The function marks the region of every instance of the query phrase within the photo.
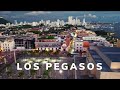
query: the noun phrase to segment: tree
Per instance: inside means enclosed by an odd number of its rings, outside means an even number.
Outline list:
[[[68,79],[69,77],[70,72],[69,74],[70,71],[70,66],[72,65],[68,64]]]
[[[8,76],[11,76],[12,72],[13,71],[9,70],[6,72]]]
[[[69,53],[67,53],[68,58],[70,56],[72,55]]]
[[[41,34],[41,32],[39,31],[29,31],[35,34]]]
[[[39,27],[45,26],[42,22],[39,26],[41,26]]]
[[[46,79],[50,78],[50,73],[52,69],[52,67],[50,68],[49,69],[44,71],[43,76],[43,78],[48,78]]]
[[[20,77],[20,78],[24,76],[24,71],[23,70],[18,73],[18,77]]]
[[[7,70],[7,72],[6,72],[9,77],[12,73],[12,68],[9,64],[7,67],[8,67]]]
[[[30,72],[33,78],[34,76],[35,78],[36,70],[32,69],[31,70],[30,68]]]

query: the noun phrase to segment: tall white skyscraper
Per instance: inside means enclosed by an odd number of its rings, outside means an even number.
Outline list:
[[[71,23],[73,25],[75,25],[76,24],[76,20],[74,18]]]
[[[19,24],[17,22],[17,20],[14,20],[15,25]]]
[[[72,24],[73,18],[74,17],[70,16],[68,18],[68,24]]]
[[[75,23],[77,26],[78,20],[78,18],[76,17]]]
[[[57,25],[57,26],[58,28],[60,24],[60,20],[58,18],[56,23]]]
[[[86,22],[84,17],[82,25],[85,26],[86,26],[87,23]]]

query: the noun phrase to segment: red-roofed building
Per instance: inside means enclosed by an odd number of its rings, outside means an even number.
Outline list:
[[[83,43],[83,47],[89,47],[90,45],[88,41],[84,41]]]
[[[66,37],[65,42],[66,45],[69,46],[71,39],[70,41],[70,37]]]

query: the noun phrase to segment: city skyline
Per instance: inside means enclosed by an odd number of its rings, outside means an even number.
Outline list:
[[[120,20],[120,12],[118,11],[0,11],[0,17],[2,17],[6,19],[12,21],[10,22],[14,22],[14,20],[17,20],[19,22],[27,21],[28,22],[39,21],[43,19],[44,20],[49,20],[54,21],[58,19],[63,20],[65,20],[66,21],[68,17],[69,16],[73,16],[73,18],[78,17],[80,19],[86,18],[86,21],[91,22],[119,22]]]
[[[97,12],[93,11],[81,12],[73,11],[69,12],[65,11],[53,11],[55,12],[49,11],[10,11],[2,11],[0,14],[0,53],[0,79],[120,79],[120,36],[120,23],[114,23],[119,21],[120,17],[119,12]],[[9,19],[14,20],[12,24]],[[113,23],[105,23],[109,21]],[[4,18],[5,15],[8,19]]]

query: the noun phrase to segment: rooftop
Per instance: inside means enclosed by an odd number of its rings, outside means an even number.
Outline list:
[[[14,36],[15,39],[22,39],[27,40],[25,39],[30,40],[34,38],[30,36],[23,36],[19,35],[21,36]]]
[[[101,51],[113,62],[120,62],[120,48],[116,47],[99,47],[100,51]]]
[[[0,38],[1,43],[2,42],[3,42],[7,40],[8,41],[12,41],[14,39],[12,37],[2,36]]]
[[[102,63],[102,70],[100,71],[105,71],[110,72],[112,70],[110,68],[104,61],[97,53],[97,52],[93,50],[89,50],[90,53],[96,64],[97,63]]]

